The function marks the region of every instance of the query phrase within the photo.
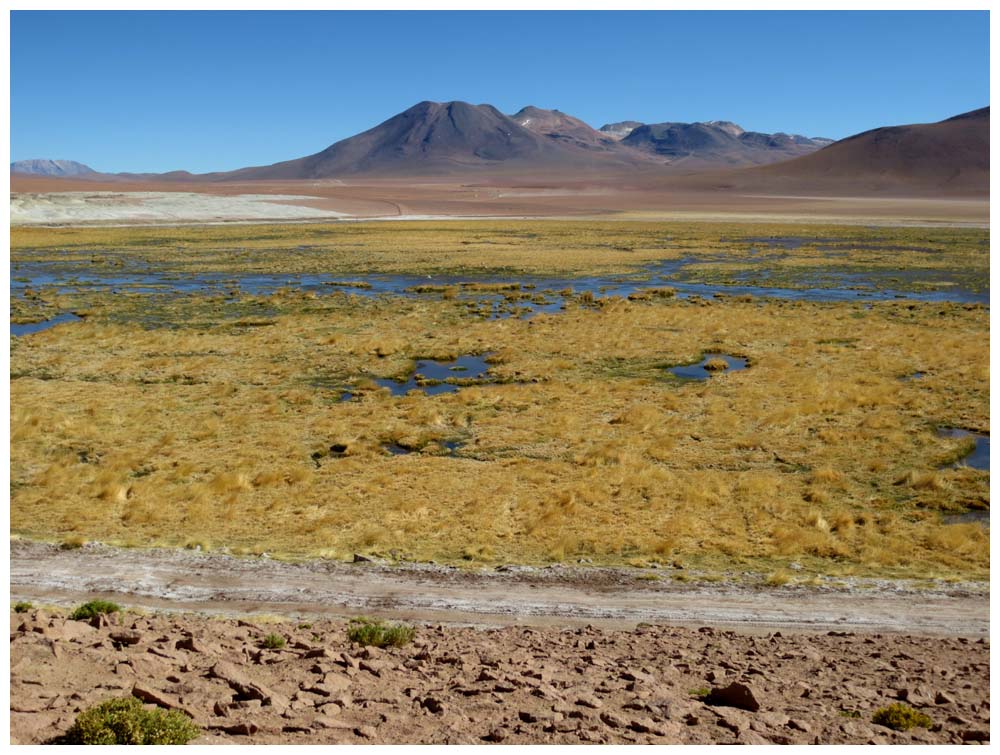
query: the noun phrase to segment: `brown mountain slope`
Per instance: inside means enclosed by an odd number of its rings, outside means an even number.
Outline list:
[[[593,149],[601,151],[621,151],[618,141],[598,131],[579,119],[556,110],[547,110],[528,105],[510,117],[522,127],[561,143],[568,144],[586,149]]]
[[[746,170],[736,182],[749,185],[755,182],[787,190],[832,190],[838,193],[942,193],[958,195],[989,195],[989,106],[939,122],[878,128],[846,138],[812,154],[774,165]]]

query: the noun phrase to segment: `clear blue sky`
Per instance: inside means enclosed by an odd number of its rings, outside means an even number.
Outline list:
[[[987,12],[281,12],[13,12],[11,16],[11,160],[41,157],[75,159],[102,171],[226,170],[304,156],[371,127],[421,100],[487,102],[510,114],[526,104],[563,110],[597,127],[615,120],[662,121],[732,120],[753,131],[782,131],[837,138],[882,125],[934,121],[989,104],[989,25]]]

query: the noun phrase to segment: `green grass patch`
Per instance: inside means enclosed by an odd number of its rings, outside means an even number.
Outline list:
[[[414,627],[404,624],[386,624],[382,620],[365,617],[358,617],[350,620],[347,631],[348,639],[353,643],[367,646],[384,647],[401,647],[412,641],[416,631]]]
[[[70,615],[70,619],[77,620],[89,620],[99,615],[121,612],[121,607],[114,603],[109,601],[99,600],[92,600],[77,607]]]

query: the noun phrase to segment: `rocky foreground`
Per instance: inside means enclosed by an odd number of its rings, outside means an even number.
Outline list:
[[[382,650],[351,645],[344,621],[286,622],[233,620],[184,615],[122,613],[82,623],[53,612],[35,610],[11,616],[11,741],[42,744],[66,732],[79,712],[106,699],[132,694],[149,703],[188,712],[206,733],[194,743],[737,743],[956,743],[989,741],[989,644],[984,640],[842,633],[750,635],[721,630],[642,626],[633,630],[419,627],[414,641],[406,647]],[[930,716],[934,726],[899,732],[871,723],[873,711],[900,700]],[[284,649],[266,649],[264,638],[274,633],[287,640]]]

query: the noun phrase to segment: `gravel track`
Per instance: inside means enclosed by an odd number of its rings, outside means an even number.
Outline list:
[[[628,627],[643,622],[684,626],[713,626],[765,632],[777,630],[885,632],[927,636],[984,637],[989,636],[989,593],[986,584],[920,590],[899,582],[854,580],[840,588],[783,587],[769,588],[731,584],[681,584],[666,576],[658,580],[640,579],[637,570],[585,567],[502,567],[498,570],[474,571],[436,565],[397,566],[319,561],[296,563],[167,549],[121,549],[95,544],[67,551],[52,544],[15,540],[10,543],[10,598],[70,604],[100,595],[131,606],[234,616],[266,612],[287,616],[342,616],[368,612],[407,620],[491,626],[511,625]]]

